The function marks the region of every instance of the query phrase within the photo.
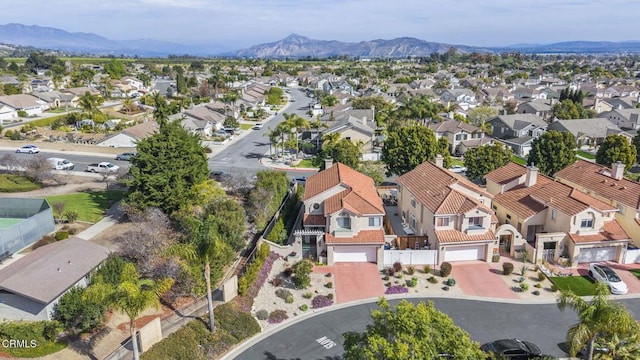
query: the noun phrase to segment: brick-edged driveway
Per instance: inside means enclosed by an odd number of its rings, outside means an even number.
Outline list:
[[[383,296],[385,290],[380,277],[380,273],[376,264],[372,263],[338,263],[332,266],[326,266],[314,267],[313,273],[332,273],[334,278],[335,297],[336,303],[345,303],[358,300]]]
[[[468,262],[452,262],[452,272],[451,276],[455,279],[457,284],[465,295],[490,298],[519,299],[518,295],[511,289],[508,286],[505,282],[501,271],[492,268],[489,263],[478,261],[470,261]]]

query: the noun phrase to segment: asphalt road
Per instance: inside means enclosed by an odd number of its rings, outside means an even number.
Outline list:
[[[503,338],[517,338],[530,341],[538,345],[545,354],[556,357],[568,356],[562,349],[567,329],[578,320],[577,315],[571,310],[559,311],[555,304],[511,304],[455,299],[432,299],[438,309],[449,315],[455,323],[470,333],[472,340],[483,343]],[[370,322],[370,311],[378,307],[374,302],[328,312],[308,319],[288,327],[255,344],[235,358],[239,360],[261,360],[316,359],[321,360],[340,359],[344,351],[342,334],[351,331],[363,331]],[[636,318],[640,318],[640,299],[622,300]],[[415,303],[429,299],[409,299]],[[390,304],[396,304],[399,300],[394,300]]]

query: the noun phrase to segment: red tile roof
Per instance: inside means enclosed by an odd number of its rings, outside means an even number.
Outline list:
[[[375,187],[373,180],[369,177],[356,171],[341,163],[336,163],[328,169],[313,175],[307,179],[305,186],[304,200],[307,200],[341,184],[347,188],[345,190],[325,200],[325,214],[331,214],[344,208],[356,214],[384,214],[384,207]]]
[[[308,226],[322,226],[326,225],[326,219],[323,215],[315,214],[304,214],[303,219],[303,225]]]
[[[613,220],[605,223],[603,230],[596,234],[588,235],[568,234],[568,235],[574,243],[583,243],[602,242],[611,241],[630,240],[629,236],[620,225],[617,220]]]
[[[580,186],[581,187],[590,190],[607,199],[611,199],[636,209],[640,209],[640,183],[625,178],[618,180],[611,177],[609,168],[582,160],[580,160],[575,163],[554,174],[560,180],[565,179]]]
[[[526,168],[524,166],[517,164],[513,162],[509,162],[509,163],[485,175],[485,179],[490,180],[495,183],[503,185],[523,176],[526,172]]]
[[[352,237],[336,237],[327,232],[325,235],[325,242],[330,245],[333,244],[384,244],[384,230],[381,229],[377,230],[362,230],[356,235]]]
[[[470,235],[455,229],[449,229],[445,230],[435,230],[435,233],[438,243],[461,243],[465,242],[486,241],[496,241],[495,235],[493,231],[489,230],[483,234],[474,235]]]

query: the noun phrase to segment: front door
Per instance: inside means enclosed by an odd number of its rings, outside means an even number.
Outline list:
[[[317,258],[317,239],[315,235],[310,235],[312,236],[305,235],[302,244],[302,253],[303,259],[311,259],[315,261]]]
[[[511,244],[513,236],[512,234],[508,234],[506,235],[501,235],[499,241],[500,255],[505,256],[509,255],[510,253],[511,248]]]

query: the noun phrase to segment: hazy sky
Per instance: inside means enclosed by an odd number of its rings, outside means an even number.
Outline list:
[[[429,41],[480,46],[532,43],[548,43],[571,40],[595,40],[618,41],[640,39],[637,22],[640,11],[640,1],[628,0],[541,0],[529,1],[507,0],[250,0],[42,0],[34,1],[12,0],[0,0],[0,21],[59,28],[71,32],[90,32],[115,40],[147,38],[193,44],[219,44],[230,50],[236,50],[260,43],[276,41],[294,33],[321,40],[356,41],[410,36]]]

